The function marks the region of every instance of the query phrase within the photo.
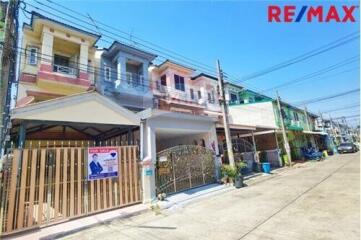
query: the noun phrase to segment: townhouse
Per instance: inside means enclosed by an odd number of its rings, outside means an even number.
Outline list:
[[[146,203],[155,199],[158,193],[172,193],[214,182],[219,178],[218,168],[222,161],[227,162],[224,129],[219,101],[217,78],[170,60],[157,65],[153,63],[157,55],[116,41],[107,48],[99,49],[95,46],[101,36],[60,22],[33,11],[29,25],[24,23],[17,101],[11,115],[12,123],[11,139],[15,144],[13,154],[5,164],[9,174],[4,178],[11,187],[6,196],[7,208],[5,212],[6,223],[1,226],[5,233],[46,225],[73,218],[142,202]],[[279,167],[278,149],[282,148],[279,126],[279,114],[283,113],[295,158],[306,141],[299,133],[312,137],[318,134],[314,130],[314,115],[302,111],[284,103],[280,113],[276,107],[274,99],[255,93],[237,85],[225,83],[226,99],[230,102],[229,113],[233,147],[238,161],[247,161],[252,171],[254,161],[267,160]],[[88,179],[91,170],[88,166],[91,157],[98,157],[93,151],[112,151],[118,162],[115,166],[108,166],[106,171],[113,171],[115,178]],[[265,157],[259,152],[265,152]],[[14,186],[20,186],[17,191]]]

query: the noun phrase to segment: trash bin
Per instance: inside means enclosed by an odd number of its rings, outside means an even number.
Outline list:
[[[270,173],[271,169],[270,163],[262,163],[262,166],[263,172],[268,173]]]

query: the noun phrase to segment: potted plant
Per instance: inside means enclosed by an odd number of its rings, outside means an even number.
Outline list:
[[[222,180],[223,183],[233,183],[237,174],[237,168],[227,164],[223,164],[221,168]]]
[[[240,188],[244,186],[243,181],[244,179],[242,174],[242,170],[246,168],[247,168],[247,164],[244,162],[238,162],[236,165],[237,173],[235,177],[235,180],[234,184],[236,188]]]

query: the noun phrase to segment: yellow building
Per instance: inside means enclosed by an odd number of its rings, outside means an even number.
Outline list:
[[[100,36],[48,18],[36,12],[32,12],[32,16],[30,24],[23,24],[23,38],[21,52],[20,72],[18,94],[17,106],[23,106],[33,102],[37,102],[67,95],[84,92],[90,89],[94,83],[96,71],[94,57],[96,49],[94,45],[100,37]]]

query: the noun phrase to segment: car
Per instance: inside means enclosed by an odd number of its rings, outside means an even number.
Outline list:
[[[338,147],[337,149],[339,153],[353,153],[357,152],[358,149],[357,148],[355,145],[356,144],[350,143],[341,143]]]

